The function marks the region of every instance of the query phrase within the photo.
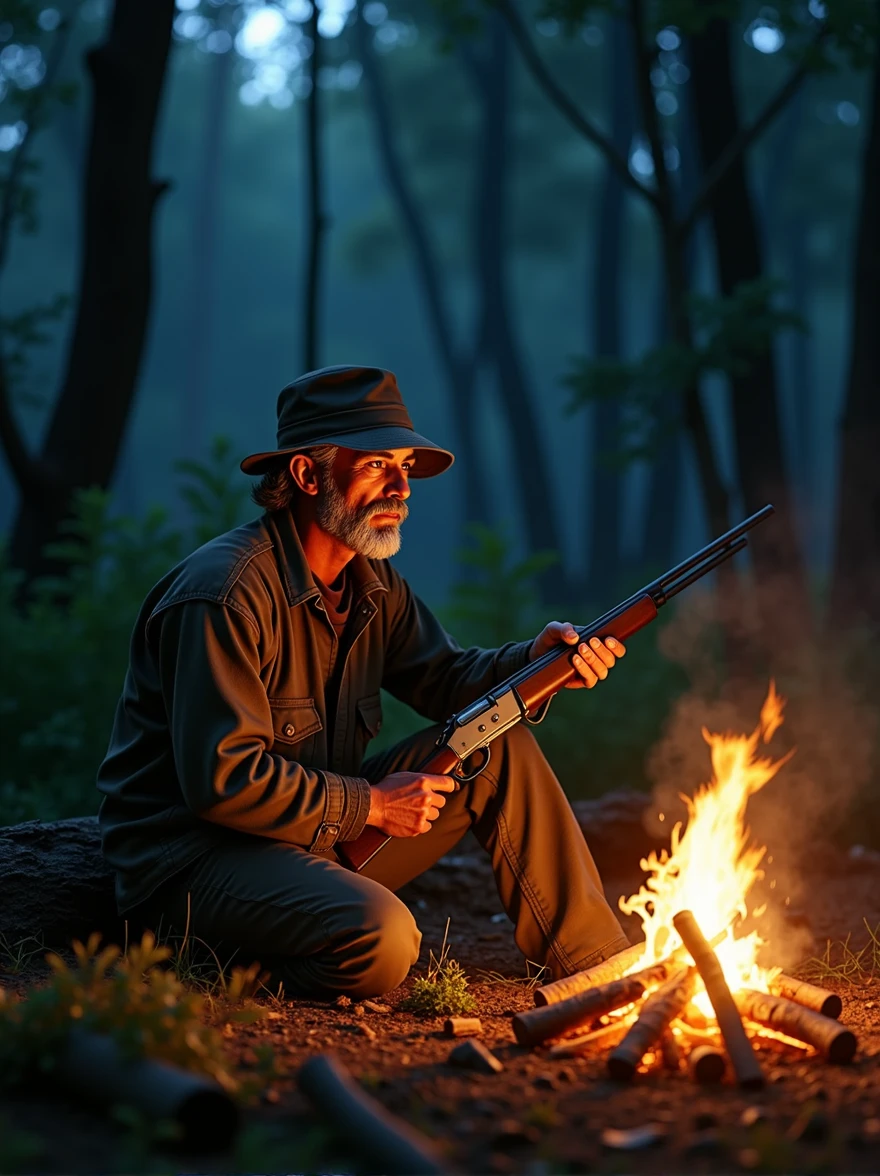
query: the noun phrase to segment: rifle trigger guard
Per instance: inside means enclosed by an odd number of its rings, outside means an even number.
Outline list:
[[[531,717],[527,712],[523,717],[524,721],[529,725],[539,725],[545,719],[554,696],[550,695],[540,706],[534,717]]]
[[[456,779],[462,782],[469,782],[473,780],[487,768],[491,758],[491,749],[489,745],[476,749],[483,753],[484,758],[480,764],[466,775],[456,775]]]

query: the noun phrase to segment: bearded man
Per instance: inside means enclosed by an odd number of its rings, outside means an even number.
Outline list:
[[[604,896],[595,864],[557,779],[527,727],[520,723],[494,741],[491,764],[467,784],[414,770],[434,746],[439,728],[433,725],[368,760],[364,751],[381,726],[381,688],[436,724],[560,643],[578,641],[572,625],[553,621],[532,641],[463,650],[387,560],[398,551],[412,480],[438,475],[452,464],[452,454],[415,432],[391,371],[346,365],[309,373],[283,389],[278,400],[277,448],[245,458],[242,471],[263,476],[252,495],[264,514],[195,550],[149,592],[134,627],[129,666],[97,787],[103,794],[99,818],[104,856],[116,873],[117,908],[137,924],[188,930],[212,946],[259,959],[288,996],[361,998],[383,994],[401,983],[418,956],[421,936],[410,911],[394,892],[429,867],[471,830],[490,858],[499,894],[525,958],[547,966],[555,979],[589,966],[628,945]],[[575,658],[579,686],[594,687],[626,650],[611,638],[582,646]],[[392,837],[359,873],[344,867],[336,847],[358,837],[368,824]]]

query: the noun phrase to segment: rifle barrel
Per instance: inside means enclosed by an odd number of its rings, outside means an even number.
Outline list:
[[[768,504],[685,560],[653,582],[645,591],[652,595],[655,589],[663,594],[667,583],[677,581],[680,576],[700,564],[710,556],[723,549],[753,528],[774,512],[774,507]]]
[[[710,559],[698,567],[682,580],[675,583],[665,590],[662,601],[657,603],[665,603],[673,597],[728,559],[734,554],[747,546],[747,540],[742,536],[739,540],[717,553]]]

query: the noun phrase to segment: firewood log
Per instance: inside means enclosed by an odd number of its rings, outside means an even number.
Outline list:
[[[752,990],[740,990],[734,997],[739,1012],[753,1021],[811,1045],[828,1061],[839,1064],[845,1064],[851,1061],[856,1052],[857,1040],[854,1033],[834,1020],[784,997],[765,994]]]
[[[357,1084],[342,1064],[333,1055],[323,1054],[311,1058],[302,1065],[297,1076],[298,1086],[319,1113],[329,1124],[338,1128],[344,1124],[343,1135],[356,1146],[360,1163],[366,1170],[406,1176],[434,1176],[448,1171],[426,1137],[388,1111]]]
[[[593,1045],[599,1042],[606,1044],[613,1044],[623,1038],[628,1030],[630,1022],[625,1016],[588,1033],[565,1039],[550,1047],[547,1055],[551,1058],[563,1058],[579,1056],[590,1051]]]
[[[645,943],[640,943],[631,946],[592,967],[535,989],[534,1000],[536,1007],[557,1003],[576,994],[623,977],[638,963],[644,953]]]
[[[667,1028],[661,1037],[659,1044],[663,1068],[669,1071],[678,1072],[681,1067],[681,1054],[677,1039],[671,1028]]]
[[[738,1010],[725,980],[721,966],[714,952],[702,933],[691,911],[682,911],[673,916],[673,922],[702,977],[739,1084],[744,1089],[757,1089],[765,1085],[761,1066],[743,1026]]]
[[[663,982],[671,972],[671,964],[666,961],[628,976],[575,994],[557,1003],[549,1004],[519,1013],[513,1019],[513,1030],[520,1045],[533,1046],[586,1025],[596,1017],[641,999],[647,987]]]
[[[610,1054],[607,1063],[609,1075],[618,1080],[632,1079],[643,1056],[652,1045],[658,1041],[673,1019],[677,1016],[693,994],[696,976],[695,968],[689,967],[681,970],[670,980],[645,1000],[638,1017],[623,1039]]]
[[[701,1085],[715,1084],[721,1082],[725,1073],[726,1065],[724,1054],[720,1049],[710,1045],[700,1045],[692,1050],[688,1058],[688,1070],[692,1080]]]
[[[769,987],[772,994],[789,999],[805,1007],[832,1019],[838,1019],[842,1011],[842,1001],[839,995],[820,987],[781,973],[771,983]]]

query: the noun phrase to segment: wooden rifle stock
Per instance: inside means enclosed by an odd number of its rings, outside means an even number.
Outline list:
[[[435,750],[414,770],[430,774],[447,775],[461,784],[488,766],[490,741],[521,720],[539,722],[552,697],[576,676],[572,661],[578,646],[561,645],[496,686],[493,691],[449,719]],[[579,644],[595,637],[613,637],[623,642],[656,618],[660,606],[748,545],[744,534],[775,511],[769,504],[586,627],[579,628]],[[392,837],[376,827],[366,826],[360,837],[335,845],[342,863],[359,872]],[[462,771],[465,761],[478,750],[486,753],[483,762],[469,775]],[[530,718],[537,711],[542,711],[539,719]]]

